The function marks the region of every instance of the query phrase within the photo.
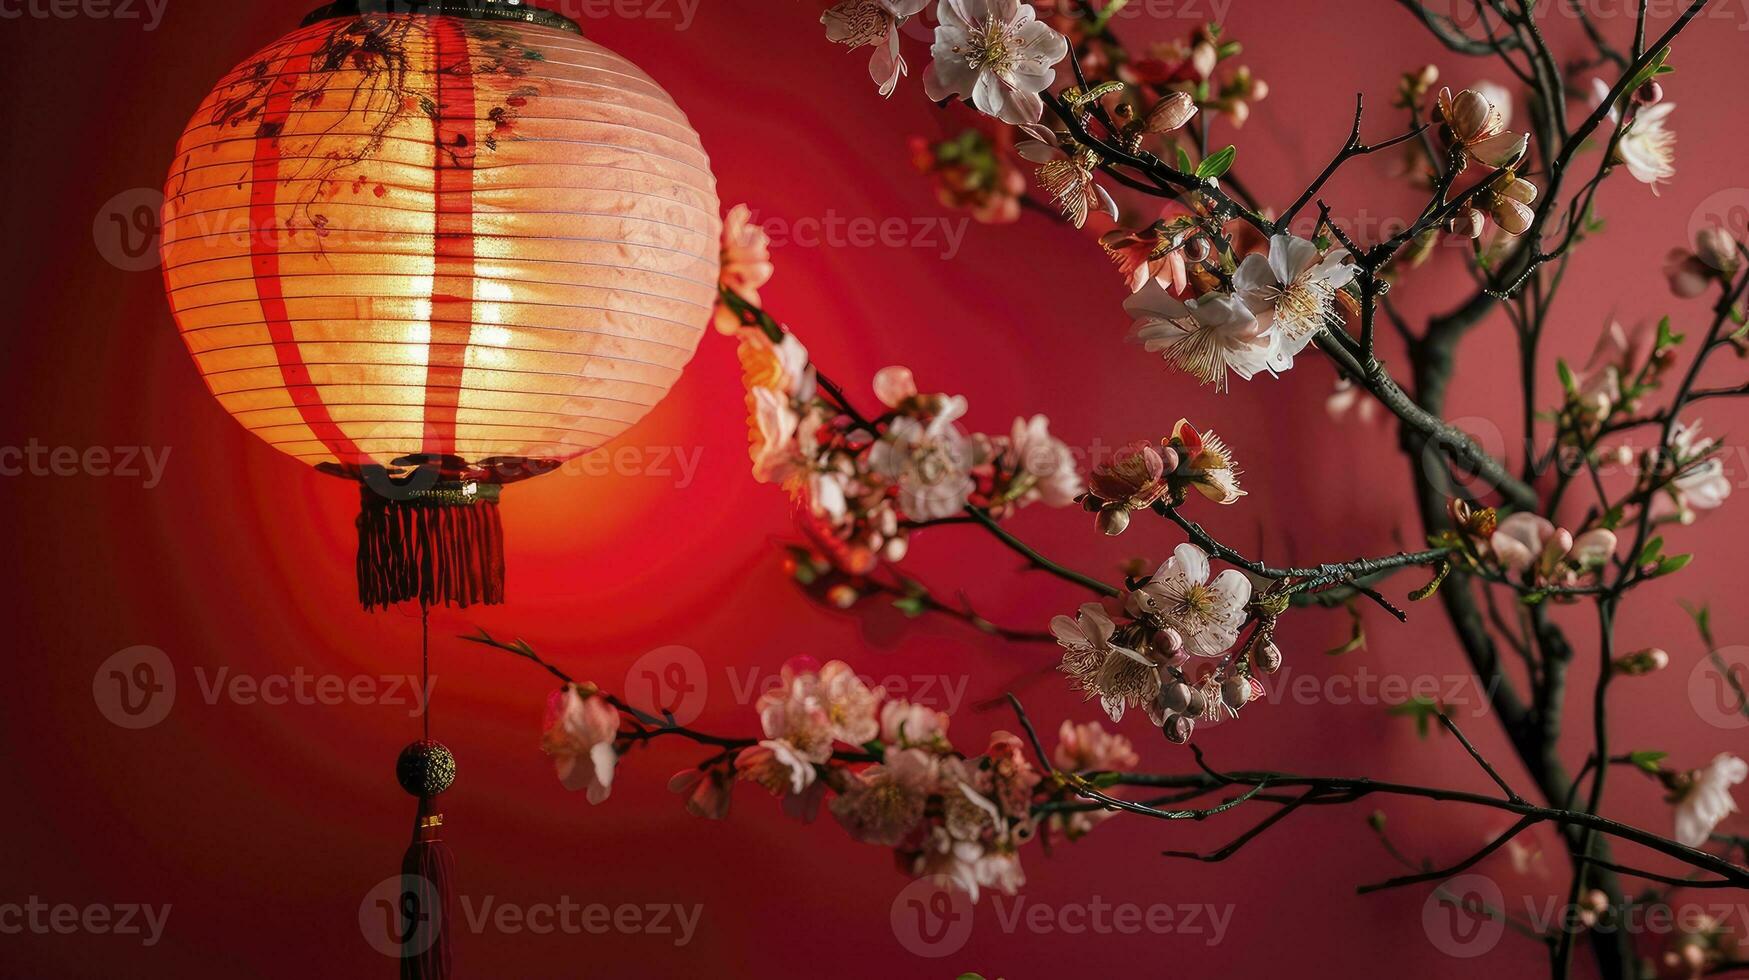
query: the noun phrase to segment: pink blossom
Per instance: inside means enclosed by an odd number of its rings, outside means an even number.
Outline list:
[[[591,805],[604,801],[610,794],[617,757],[613,743],[619,727],[619,711],[597,695],[583,696],[574,684],[549,696],[542,748],[554,760],[557,776],[568,791],[584,790]]]
[[[1059,742],[1053,754],[1053,760],[1058,768],[1072,772],[1129,769],[1139,765],[1139,760],[1129,739],[1121,735],[1108,732],[1096,721],[1078,725],[1066,719],[1059,729]]]
[[[781,796],[801,794],[814,784],[817,774],[814,760],[787,741],[780,739],[767,739],[738,753],[734,765],[739,777],[764,787],[774,795]]]
[[[693,768],[680,771],[671,778],[668,785],[669,790],[685,797],[685,808],[692,814],[709,819],[725,819],[730,808],[730,792],[735,773],[733,769],[718,766],[705,770]]]
[[[939,765],[934,755],[915,748],[888,752],[884,762],[875,764],[852,776],[846,789],[829,804],[830,811],[853,837],[866,843],[888,846],[896,846],[922,821],[927,798],[935,790],[939,777]]]
[[[774,269],[769,250],[769,236],[760,225],[752,220],[751,209],[744,203],[731,209],[725,217],[722,236],[719,284],[755,307],[760,304],[759,290],[773,277]],[[715,325],[720,333],[733,335],[742,329],[739,316],[723,304],[719,304],[715,317]]]
[[[900,700],[890,700],[880,707],[880,739],[887,744],[904,747],[917,746],[932,746],[938,743],[944,743],[950,719],[946,713],[922,705]]]

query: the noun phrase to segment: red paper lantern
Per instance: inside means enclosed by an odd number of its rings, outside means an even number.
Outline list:
[[[324,8],[219,81],[179,141],[163,214],[163,269],[176,323],[212,393],[250,432],[317,469],[363,483],[358,564],[361,601],[369,608],[418,598],[423,604],[501,602],[503,566],[496,502],[499,488],[593,450],[636,423],[667,393],[691,358],[712,312],[719,259],[719,207],[706,155],[682,112],[654,80],[556,15],[506,0],[452,0],[414,5],[379,1],[373,11],[353,2]]]

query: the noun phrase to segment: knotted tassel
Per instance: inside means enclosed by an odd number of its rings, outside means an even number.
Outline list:
[[[453,755],[440,743],[426,738],[406,746],[397,763],[397,779],[405,790],[419,799],[412,840],[403,858],[401,870],[402,936],[400,967],[400,980],[449,980],[453,964],[448,931],[455,912],[453,855],[442,839],[443,816],[436,809],[435,797],[453,784],[455,765]]]

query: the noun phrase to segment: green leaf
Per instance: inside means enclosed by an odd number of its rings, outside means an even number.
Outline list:
[[[1655,536],[1647,542],[1633,564],[1642,565],[1651,564],[1661,560],[1664,540],[1661,536]]]
[[[1194,175],[1200,179],[1217,179],[1222,176],[1230,169],[1236,156],[1236,146],[1229,146],[1205,159],[1198,165]]]
[[[1710,647],[1714,645],[1710,621],[1710,607],[1707,603],[1691,604],[1686,601],[1678,601],[1693,621],[1704,643]]]
[[[1675,69],[1667,69],[1665,64],[1671,49],[1667,46],[1662,49],[1637,73],[1623,90],[1624,98],[1629,96],[1648,80],[1654,76],[1664,74]]]
[[[1345,604],[1351,619],[1351,635],[1347,642],[1337,647],[1324,651],[1329,656],[1340,656],[1366,648],[1367,639],[1364,627],[1364,621],[1356,604],[1352,598]]]
[[[1671,328],[1671,321],[1669,316],[1664,316],[1658,324],[1655,341],[1655,348],[1661,350],[1676,346],[1682,343],[1685,335],[1675,333]]]
[[[819,577],[812,554],[805,548],[790,546],[785,549],[794,566],[793,577],[798,583],[805,586],[813,584]]]
[[[1665,752],[1645,750],[1630,752],[1628,758],[1633,765],[1648,773],[1657,774],[1660,770],[1659,763],[1669,754]]]
[[[1429,733],[1432,719],[1439,714],[1440,708],[1433,699],[1422,696],[1418,696],[1408,701],[1390,707],[1387,712],[1392,716],[1412,718],[1415,722],[1419,738],[1425,739]]]
[[[1675,573],[1686,567],[1693,560],[1694,554],[1681,554],[1662,559],[1652,573],[1650,577],[1656,578]]]
[[[1578,387],[1576,380],[1570,368],[1563,359],[1558,359],[1556,365],[1557,373],[1564,391],[1569,399],[1577,397]]]
[[[927,610],[923,597],[915,595],[907,595],[894,600],[893,606],[900,610],[909,618],[917,618],[923,615]]]
[[[1181,144],[1175,147],[1177,151],[1178,169],[1184,172],[1190,172],[1194,169],[1194,165],[1187,151]]]

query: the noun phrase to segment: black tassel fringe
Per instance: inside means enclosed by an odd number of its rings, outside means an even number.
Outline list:
[[[496,605],[504,602],[503,531],[498,510],[496,485],[470,484],[470,491],[447,487],[411,495],[406,499],[389,499],[368,486],[361,488],[361,510],[357,521],[358,537],[357,576],[360,602],[367,611],[417,599],[423,606],[448,605],[463,608],[476,604]]]

